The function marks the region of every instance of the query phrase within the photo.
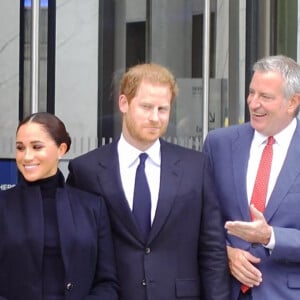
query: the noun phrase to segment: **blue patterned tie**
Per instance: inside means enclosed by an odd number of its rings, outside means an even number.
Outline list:
[[[146,153],[141,153],[139,157],[140,158],[140,162],[137,168],[136,172],[134,192],[133,203],[133,213],[140,228],[143,234],[145,240],[147,239],[151,226],[151,196],[145,172],[145,161],[148,156]]]

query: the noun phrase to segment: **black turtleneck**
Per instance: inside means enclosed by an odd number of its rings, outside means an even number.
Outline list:
[[[60,174],[58,173],[55,175],[29,184],[32,185],[37,185],[40,187],[43,203],[44,225],[44,239],[43,272],[42,276],[43,280],[43,300],[60,300],[64,299],[64,274],[65,274],[61,250],[56,209],[56,191],[60,184]]]

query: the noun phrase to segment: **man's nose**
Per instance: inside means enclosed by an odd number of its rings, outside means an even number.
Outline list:
[[[158,114],[158,110],[159,109],[155,108],[151,111],[150,118],[152,121],[156,121],[159,120]]]
[[[259,107],[261,103],[260,104],[259,96],[257,95],[253,95],[249,97],[248,98],[248,103],[249,107],[253,108],[258,107]]]

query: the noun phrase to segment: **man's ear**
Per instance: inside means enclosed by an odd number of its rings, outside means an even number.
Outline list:
[[[300,104],[300,93],[295,93],[291,98],[289,102],[289,110],[294,114]]]
[[[123,94],[119,96],[119,108],[121,112],[122,113],[126,113],[128,109],[128,104],[129,106],[128,102],[127,97]]]

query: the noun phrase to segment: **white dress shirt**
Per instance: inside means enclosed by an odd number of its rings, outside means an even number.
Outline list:
[[[139,155],[143,152],[129,144],[125,139],[122,134],[118,143],[118,153],[119,159],[120,173],[123,189],[131,211],[133,207],[133,199],[135,179],[136,170],[139,163]],[[160,171],[161,161],[160,142],[158,139],[153,145],[144,152],[148,154],[148,157],[145,162],[145,172],[150,190],[151,196],[151,223],[153,223],[157,206],[159,190],[160,182]]]
[[[274,136],[275,142],[273,145],[273,156],[270,175],[268,186],[266,202],[266,207],[273,190],[287,154],[288,149],[297,125],[295,117],[290,124],[284,129],[279,133]],[[247,171],[247,190],[248,202],[250,206],[250,203],[253,189],[260,160],[263,150],[268,138],[256,131],[255,131],[251,145]],[[274,234],[272,229],[272,235],[269,244],[265,246],[270,249],[274,249],[275,243],[275,239]]]

